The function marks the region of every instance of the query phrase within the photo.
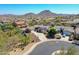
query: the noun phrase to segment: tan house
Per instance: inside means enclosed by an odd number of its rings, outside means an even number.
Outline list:
[[[16,22],[15,20],[13,24],[17,27],[22,28],[26,28],[27,26],[27,24],[25,20],[16,20]]]

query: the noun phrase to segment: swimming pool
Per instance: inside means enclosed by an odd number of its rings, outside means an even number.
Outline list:
[[[71,34],[72,33],[68,31],[64,31],[64,35],[66,36],[70,36]]]

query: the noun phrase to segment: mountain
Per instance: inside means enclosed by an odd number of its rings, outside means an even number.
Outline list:
[[[30,16],[35,15],[37,15],[33,13],[27,13],[23,15],[25,16],[32,15]]]
[[[40,13],[38,13],[38,16],[42,18],[49,18],[50,17],[51,18],[59,16],[68,17],[68,16],[71,16],[72,14],[56,14],[56,13],[51,12],[50,10],[45,10],[40,12]],[[73,14],[74,15],[74,14]]]
[[[42,12],[38,13],[38,17],[39,16],[44,18],[45,17],[54,17],[58,15],[56,13],[52,13],[52,12],[48,10],[43,10],[45,11],[40,11]]]
[[[3,19],[9,20],[13,20],[22,19],[26,20],[35,19],[42,19],[53,18],[59,16],[63,16],[63,18],[68,19],[73,18],[71,19],[75,18],[79,18],[79,14],[74,15],[76,14],[58,14],[54,13],[49,10],[44,10],[42,11],[41,12],[37,14],[31,13],[27,13],[23,15],[16,15],[10,14],[0,15],[0,20],[5,20]]]
[[[23,17],[24,18],[28,20],[37,18],[37,15],[33,13],[29,13],[22,15]]]
[[[57,13],[53,13],[49,10],[46,10],[42,11],[38,14],[40,15],[44,14],[43,15],[49,14],[50,15],[55,14]]]

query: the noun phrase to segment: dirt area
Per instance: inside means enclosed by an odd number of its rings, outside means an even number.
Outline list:
[[[11,55],[21,55],[25,52],[29,50],[36,42],[35,43],[31,43],[26,46],[25,46],[23,50],[20,48],[15,48],[8,54]]]

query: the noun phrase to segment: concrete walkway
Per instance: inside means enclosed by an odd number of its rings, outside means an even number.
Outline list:
[[[34,31],[30,31],[33,33],[38,37],[40,41],[46,41],[47,39],[43,33],[39,33]]]

